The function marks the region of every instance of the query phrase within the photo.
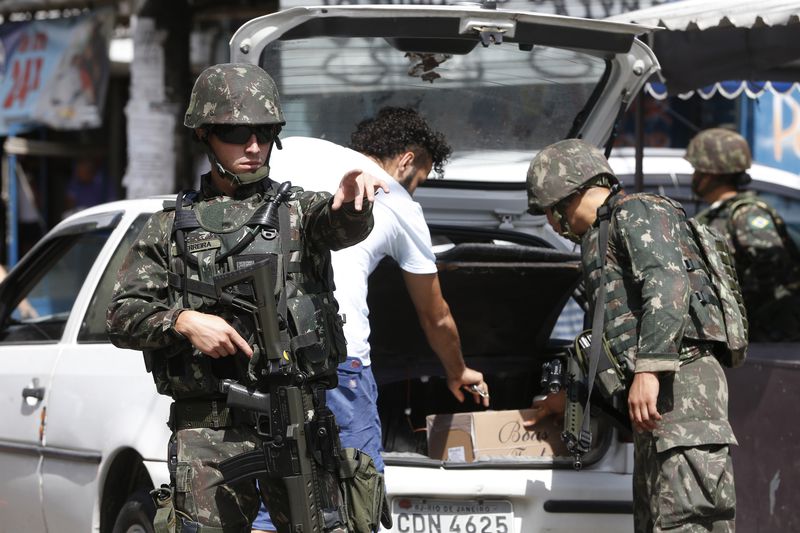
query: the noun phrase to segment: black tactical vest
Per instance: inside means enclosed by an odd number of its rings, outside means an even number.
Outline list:
[[[307,251],[299,240],[302,233],[296,203],[291,197],[287,201],[277,202],[273,194],[257,194],[243,200],[220,197],[202,199],[194,191],[179,193],[175,207],[169,263],[170,305],[220,316],[230,323],[255,350],[252,360],[242,354],[216,359],[197,353],[186,342],[178,349],[161,350],[151,358],[153,375],[158,391],[177,399],[218,395],[220,379],[233,379],[245,384],[257,386],[271,377],[286,376],[328,380],[328,386],[335,386],[335,368],[347,356],[341,318],[332,293],[333,285],[329,254],[323,263],[323,273],[311,267],[303,259]],[[266,263],[275,292],[267,298],[276,307],[279,336],[276,342],[281,348],[281,358],[271,360],[258,347],[256,322],[251,314],[229,304],[232,299],[254,302],[256,298],[252,284],[242,283],[229,288],[221,299],[217,281],[227,276]],[[268,211],[273,215],[271,223],[267,218]]]

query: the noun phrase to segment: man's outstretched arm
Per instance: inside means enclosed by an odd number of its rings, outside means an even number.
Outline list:
[[[482,373],[466,367],[463,357],[457,327],[448,305],[442,296],[438,274],[416,274],[403,271],[403,275],[406,286],[429,344],[442,363],[446,372],[448,388],[459,401],[465,400],[462,387],[476,385],[478,389],[485,392],[485,396],[473,391],[476,403],[489,407],[488,386],[484,381]]]

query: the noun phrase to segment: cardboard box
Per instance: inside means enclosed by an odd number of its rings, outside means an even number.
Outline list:
[[[566,448],[561,439],[563,424],[553,416],[547,417],[529,429],[524,427],[522,421],[532,416],[533,409],[430,415],[426,418],[428,445],[428,455],[433,458],[456,462],[472,462],[480,457],[511,456],[550,457],[567,455]]]

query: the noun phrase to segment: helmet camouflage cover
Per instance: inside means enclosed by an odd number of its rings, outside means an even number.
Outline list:
[[[601,175],[606,175],[616,180],[613,171],[603,153],[597,148],[579,139],[566,139],[548,146],[541,150],[531,162],[527,174],[528,205],[530,213],[540,213],[577,191],[594,178]]]
[[[185,114],[184,125],[190,128],[195,128],[210,124],[284,124],[277,88],[271,77],[262,69],[255,65],[244,63],[229,63],[214,65],[207,68],[198,76],[192,91],[189,105]]]
[[[696,171],[712,174],[731,174],[743,172],[751,167],[751,153],[747,141],[739,134],[733,131],[721,128],[712,128],[700,132],[690,141],[684,158],[691,163]]]

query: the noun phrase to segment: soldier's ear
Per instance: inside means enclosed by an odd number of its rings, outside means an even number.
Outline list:
[[[205,128],[195,128],[194,131],[194,138],[199,141],[206,141],[208,137],[208,130]]]

